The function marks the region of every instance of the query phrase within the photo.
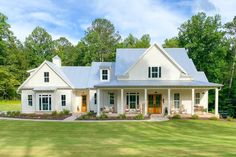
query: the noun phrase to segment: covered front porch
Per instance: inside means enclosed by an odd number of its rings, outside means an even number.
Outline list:
[[[138,114],[140,113],[144,115],[154,114],[158,114],[163,116],[166,115],[180,114],[189,115],[195,115],[193,114],[203,115],[208,114],[208,90],[215,90],[215,116],[218,116],[218,99],[219,87],[212,88],[206,87],[196,87],[192,88],[184,87],[154,88],[146,88],[98,88],[96,94],[97,92],[97,117],[103,112],[111,114],[109,115],[120,114]]]

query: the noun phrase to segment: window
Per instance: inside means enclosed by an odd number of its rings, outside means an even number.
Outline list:
[[[97,104],[97,93],[94,93],[94,104]]]
[[[139,107],[139,93],[127,93],[126,99],[127,109],[138,109]]]
[[[28,105],[31,106],[32,106],[32,95],[28,95]]]
[[[180,94],[179,93],[175,93],[174,96],[174,107],[175,109],[179,109],[180,107]]]
[[[44,72],[44,82],[49,82],[49,72]]]
[[[61,104],[62,106],[66,106],[66,95],[61,95]]]
[[[148,77],[151,78],[161,78],[161,67],[149,67],[148,73]]]
[[[200,93],[195,93],[195,105],[200,104]]]
[[[110,105],[114,105],[114,93],[109,93],[110,100],[109,98],[110,102]]]
[[[102,77],[101,75],[101,80],[108,80],[108,69],[102,69],[101,73]]]
[[[40,110],[46,111],[50,111],[51,109],[51,95],[39,95],[39,110],[42,111]]]

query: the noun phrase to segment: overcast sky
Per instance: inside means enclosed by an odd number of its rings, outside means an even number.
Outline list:
[[[95,18],[107,18],[113,23],[117,31],[124,37],[131,33],[138,37],[144,34],[150,34],[152,41],[162,44],[164,40],[177,35],[179,25],[198,12],[203,11],[210,15],[221,14],[223,23],[231,21],[236,14],[236,0],[0,0],[0,12],[4,13],[8,17],[8,21],[11,25],[11,29],[18,38],[22,41],[24,41],[26,36],[28,36],[36,26],[42,26],[51,34],[54,39],[64,36],[70,40],[73,44],[76,44],[80,38],[84,36],[84,32]]]

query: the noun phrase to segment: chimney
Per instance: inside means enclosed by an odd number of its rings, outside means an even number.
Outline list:
[[[61,59],[57,54],[55,57],[54,56],[52,60],[53,64],[54,64],[58,66],[59,67],[61,67]]]

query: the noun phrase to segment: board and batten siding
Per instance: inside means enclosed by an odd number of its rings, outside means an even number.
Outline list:
[[[177,68],[170,59],[155,46],[153,46],[130,70],[128,73],[129,74],[127,80],[170,80],[179,80],[180,78],[181,73],[180,69]],[[162,71],[162,75],[161,78],[148,78],[148,67],[152,67],[154,66],[160,66]]]

